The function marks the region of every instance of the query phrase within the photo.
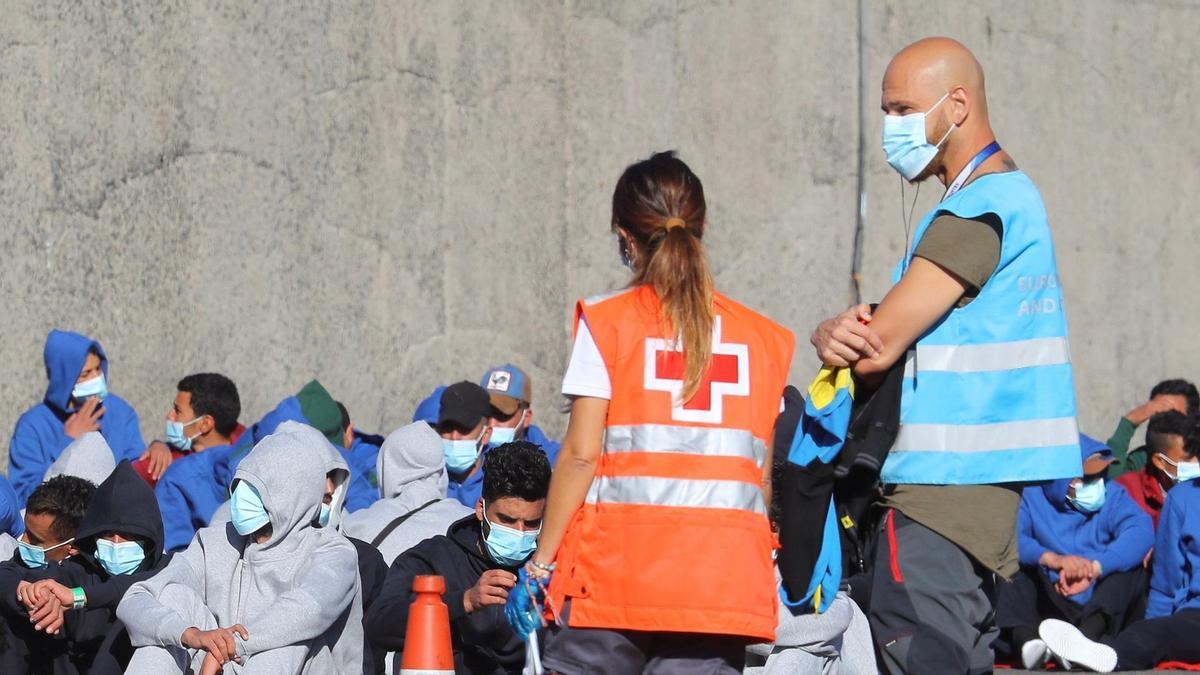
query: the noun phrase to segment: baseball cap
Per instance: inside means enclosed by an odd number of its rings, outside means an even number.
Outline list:
[[[490,415],[490,402],[487,394],[480,386],[468,381],[463,381],[447,386],[441,395],[438,419],[439,424],[451,422],[465,429],[473,429],[485,418]]]
[[[480,383],[488,395],[492,406],[505,415],[511,415],[515,413],[522,403],[529,404],[531,400],[531,386],[530,379],[524,371],[512,364],[505,364],[490,368],[484,375]]]
[[[1080,434],[1081,456],[1083,460],[1083,476],[1093,476],[1104,472],[1110,464],[1116,461],[1111,449],[1105,444],[1084,434]]]

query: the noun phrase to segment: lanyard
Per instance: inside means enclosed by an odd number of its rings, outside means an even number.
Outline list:
[[[993,141],[974,156],[971,160],[959,173],[947,190],[941,201],[945,201],[962,188],[964,184],[967,180],[982,163],[1001,149],[997,141]]]

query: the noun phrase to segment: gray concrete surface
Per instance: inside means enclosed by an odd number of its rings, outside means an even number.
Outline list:
[[[904,240],[898,184],[879,151],[878,83],[889,55],[910,40],[935,32],[957,36],[977,51],[988,72],[993,114],[1002,142],[1041,186],[1053,220],[1070,314],[1084,429],[1101,436],[1163,375],[1198,376],[1195,331],[1197,170],[1198,6],[1188,2],[863,2],[643,2],[317,2],[275,3],[130,1],[114,3],[13,0],[0,23],[0,270],[1,325],[0,434],[44,389],[40,345],[51,326],[85,331],[103,341],[112,359],[112,388],[138,406],[146,435],[156,435],[180,375],[217,369],[238,381],[248,421],[316,375],[348,406],[360,427],[384,432],[407,420],[414,403],[438,382],[479,376],[489,363],[514,360],[535,378],[537,420],[555,434],[565,427],[554,392],[567,358],[572,301],[624,283],[607,219],[612,184],[625,165],[658,149],[677,148],[704,180],[711,205],[709,249],[719,288],[789,325],[800,338],[793,379],[806,380],[816,365],[805,340],[815,321],[847,305],[859,195],[860,112],[865,145],[864,296],[879,299]],[[937,197],[928,185],[921,206]]]

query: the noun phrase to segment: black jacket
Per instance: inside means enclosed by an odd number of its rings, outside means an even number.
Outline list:
[[[346,537],[355,547],[357,553],[363,603],[364,629],[364,649],[363,660],[364,672],[368,675],[384,675],[386,650],[371,644],[365,633],[365,617],[382,590],[388,570],[385,560],[379,550],[364,541],[350,537]]]
[[[136,582],[150,577],[167,564],[170,557],[161,553],[164,542],[163,524],[154,491],[137,475],[128,462],[124,460],[96,490],[77,532],[75,544],[80,554],[46,570],[30,570],[21,566],[15,569],[0,570],[0,587],[6,596],[0,603],[6,616],[27,617],[24,607],[14,600],[18,581],[52,578],[68,588],[81,587],[87,597],[87,608],[67,611],[64,630],[53,642],[56,663],[51,667],[39,656],[48,646],[41,638],[28,649],[34,655],[23,669],[3,659],[4,673],[84,673],[103,675],[123,673],[132,655],[128,634],[116,618],[115,610],[125,592]],[[112,531],[144,542],[145,559],[133,574],[110,576],[94,557],[97,538]]]
[[[463,603],[464,593],[476,584],[483,572],[492,569],[516,570],[495,563],[485,552],[480,521],[473,514],[452,524],[446,534],[427,539],[396,558],[390,568],[382,592],[368,611],[365,623],[368,639],[376,645],[390,651],[403,652],[409,608],[415,597],[412,591],[414,577],[420,575],[438,575],[444,578],[446,586],[445,601],[448,605],[456,673],[474,675],[519,674],[524,664],[524,645],[513,632],[505,618],[502,605],[489,606],[471,614],[466,613]]]

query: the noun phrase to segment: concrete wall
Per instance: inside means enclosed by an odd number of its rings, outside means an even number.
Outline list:
[[[859,201],[859,138],[865,138],[864,296],[878,299],[903,242],[898,183],[879,151],[878,84],[893,51],[924,34],[953,34],[976,50],[986,69],[1000,140],[1042,187],[1053,221],[1070,312],[1085,428],[1100,435],[1162,375],[1197,375],[1194,219],[1200,145],[1192,125],[1200,76],[1194,42],[1200,11],[1182,2],[865,2],[605,2],[166,2],[9,2],[0,29],[0,285],[4,317],[0,330],[0,431],[44,391],[41,345],[51,326],[83,331],[103,341],[112,361],[112,387],[140,410],[146,436],[156,435],[180,375],[214,369],[236,379],[249,421],[316,375],[348,406],[360,427],[384,432],[407,420],[416,401],[439,382],[478,377],[489,363],[513,360],[531,371],[539,420],[555,434],[565,427],[555,391],[567,358],[572,301],[625,282],[607,222],[612,185],[624,166],[659,149],[676,148],[704,180],[710,203],[709,250],[720,288],[789,325],[800,339],[793,379],[806,380],[816,364],[805,339],[817,319],[846,306]],[[917,211],[937,198],[928,188]]]

